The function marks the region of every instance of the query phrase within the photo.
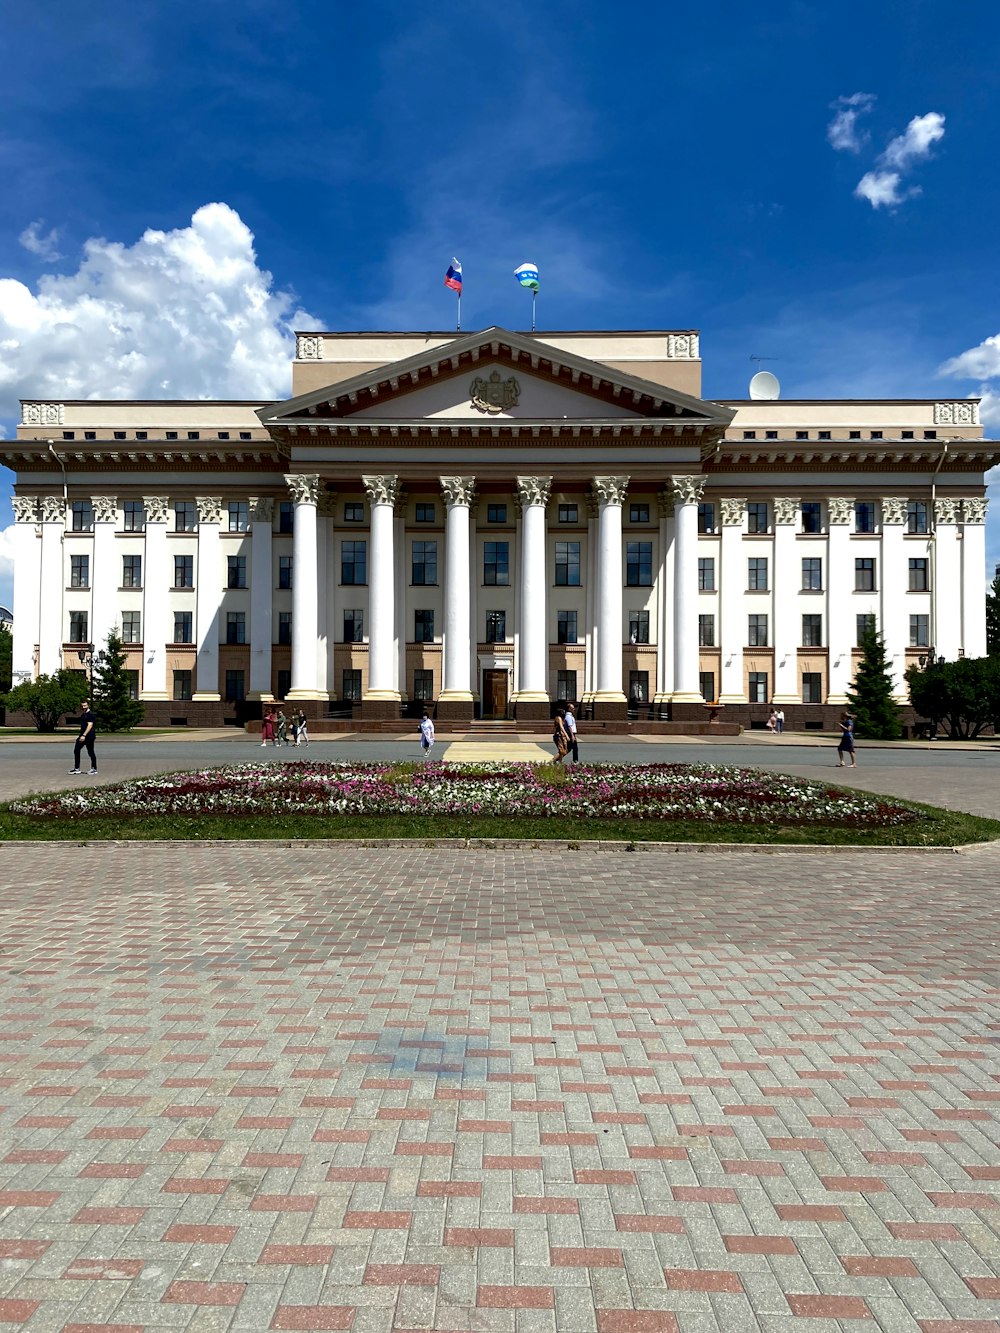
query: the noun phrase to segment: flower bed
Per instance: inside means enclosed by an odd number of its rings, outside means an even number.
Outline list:
[[[917,811],[873,796],[771,772],[732,766],[662,764],[577,766],[569,770],[529,764],[484,764],[472,766],[391,764],[253,763],[166,775],[15,801],[10,808],[14,813],[43,818],[72,819],[113,815],[118,819],[178,815],[248,816],[293,814],[325,817],[374,815],[528,817],[568,820],[662,820],[876,829],[909,824],[920,817]]]

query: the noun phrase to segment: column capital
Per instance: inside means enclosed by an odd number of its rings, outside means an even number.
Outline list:
[[[400,484],[398,475],[379,474],[377,475],[363,475],[361,479],[370,504],[374,505],[379,504],[388,505],[394,508],[399,498]]]
[[[43,495],[40,499],[40,510],[42,523],[66,523],[66,505],[61,495]]]
[[[143,496],[143,502],[147,523],[168,523],[169,500],[168,496]]]
[[[118,500],[116,496],[100,495],[92,497],[92,504],[94,523],[117,523],[117,516]]]
[[[797,497],[775,497],[774,502],[774,516],[776,525],[794,525],[797,521],[799,511],[800,501]]]
[[[274,500],[271,496],[259,497],[250,496],[249,501],[251,523],[260,523],[271,524],[273,520]]]
[[[676,501],[682,504],[696,504],[702,497],[706,483],[706,478],[696,475],[688,476],[674,476],[669,479],[674,492]]]
[[[745,498],[725,497],[720,500],[722,526],[727,527],[742,527],[746,505]]]
[[[443,496],[448,506],[460,505],[471,506],[475,497],[476,489],[476,477],[448,476],[441,476],[439,479]]]
[[[630,478],[626,476],[594,476],[592,480],[592,490],[598,504],[621,506],[626,498]]]
[[[286,474],[284,478],[285,482],[292,494],[294,503],[298,505],[303,504],[316,505],[319,485],[319,474]]]
[[[882,521],[883,525],[900,525],[906,522],[907,514],[907,501],[905,497],[884,497],[881,501]]]
[[[197,496],[196,503],[198,512],[199,524],[220,524],[222,503],[220,496]]]
[[[552,477],[542,477],[516,476],[517,497],[522,507],[547,505],[551,492]]]
[[[39,506],[37,497],[31,496],[14,496],[12,500],[15,522],[37,524],[38,518]]]
[[[828,517],[830,525],[846,525],[852,522],[854,514],[854,501],[852,497],[833,497],[828,500]]]
[[[984,496],[977,498],[968,498],[962,501],[963,513],[963,520],[965,524],[985,524],[988,501]]]
[[[934,503],[934,519],[935,525],[948,524],[957,524],[960,520],[961,501],[956,499],[938,497]]]

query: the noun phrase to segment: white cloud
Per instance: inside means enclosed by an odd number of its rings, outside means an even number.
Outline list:
[[[831,106],[835,113],[827,128],[828,141],[835,150],[859,153],[869,137],[867,131],[860,133],[857,124],[859,118],[870,110],[876,100],[875,95],[860,92],[847,96],[840,96]]]
[[[977,347],[969,349],[945,362],[939,369],[939,375],[960,378],[992,379],[1000,376],[1000,334],[985,338]]]
[[[48,232],[43,234],[42,229],[45,224],[42,218],[29,224],[18,238],[20,244],[26,249],[37,256],[45,262],[55,262],[63,257],[58,250],[59,231],[55,228],[51,228]]]
[[[5,528],[0,530],[0,604],[11,609],[13,594],[14,546],[15,525],[12,524]]]
[[[917,164],[928,157],[933,145],[945,136],[945,117],[937,112],[930,112],[911,119],[904,132],[891,140],[876,162],[875,169],[865,173],[854,190],[855,196],[869,201],[874,209],[882,207],[895,207],[920,193],[919,187],[903,188],[903,177]]]
[[[251,231],[231,206],[212,202],[197,209],[188,226],[166,231],[149,229],[132,245],[95,238],[85,243],[83,260],[75,273],[42,276],[34,292],[17,280],[0,278],[0,418],[17,415],[17,398],[160,397],[274,399],[288,390],[293,328],[321,327],[319,321],[296,306],[290,293],[274,289],[271,274],[258,266]]]
[[[912,194],[919,193],[919,189],[915,187],[904,193],[900,192],[901,177],[898,172],[869,171],[862,177],[854,191],[856,197],[867,199],[875,209],[883,206],[894,207]]]

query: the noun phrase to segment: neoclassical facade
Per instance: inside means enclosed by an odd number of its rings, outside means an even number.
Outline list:
[[[16,440],[0,442],[1,460],[15,472],[14,679],[85,665],[113,627],[125,638],[136,692],[155,722],[242,720],[272,700],[291,700],[312,714],[381,720],[432,705],[440,719],[547,717],[560,700],[575,699],[596,719],[700,719],[706,700],[725,704],[727,718],[748,723],[777,703],[801,725],[827,726],[851,684],[863,629],[873,623],[884,635],[901,701],[906,667],[931,653],[948,658],[985,653],[985,471],[1000,459],[997,445],[983,438],[976,400],[703,400],[699,338],[695,331],[519,333],[493,328],[472,335],[308,333],[298,336],[291,399],[279,402],[26,401]]]

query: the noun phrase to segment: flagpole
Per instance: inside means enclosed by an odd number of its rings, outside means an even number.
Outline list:
[[[456,332],[461,332],[461,291],[459,290],[457,297],[457,315]]]
[[[536,328],[536,307],[537,289],[532,289],[532,307],[531,328],[531,332],[534,333]]]

